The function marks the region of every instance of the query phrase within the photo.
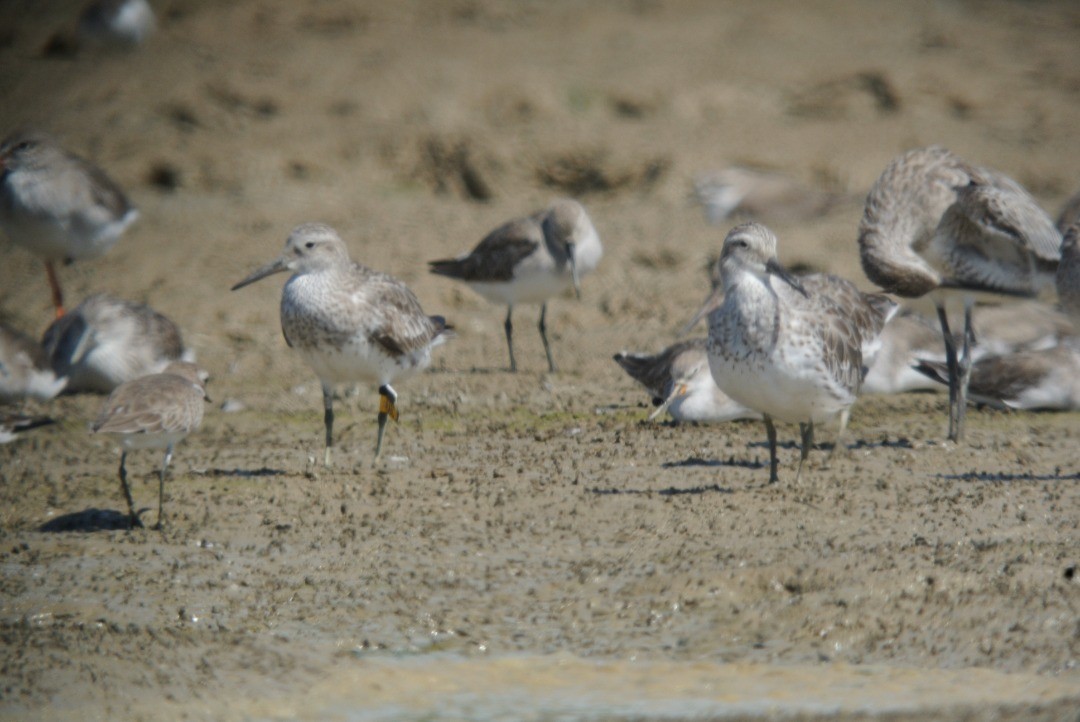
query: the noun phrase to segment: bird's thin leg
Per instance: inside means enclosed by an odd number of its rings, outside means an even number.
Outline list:
[[[331,456],[334,414],[333,411],[333,388],[325,384],[322,386],[324,405],[325,445],[324,464],[328,469],[331,465]]]
[[[800,460],[796,476],[795,483],[798,484],[804,463],[809,456],[810,450],[814,443],[814,426],[812,421],[804,423],[800,423],[801,443],[801,451]]]
[[[958,441],[957,424],[957,417],[956,413],[959,387],[959,374],[956,347],[950,330],[944,303],[938,302],[936,307],[944,338],[947,370],[949,377],[949,427],[948,438],[952,441]]]
[[[508,348],[510,363],[510,372],[517,372],[517,367],[513,349],[512,338],[512,333],[513,329],[512,322],[512,314],[513,306],[509,304],[504,324],[505,334]]]
[[[554,374],[557,370],[546,334],[546,302],[542,304],[538,327],[546,354],[550,372]]]
[[[965,322],[963,338],[962,353],[958,361],[957,427],[956,440],[961,440],[963,436],[972,361],[971,356],[971,349],[975,342],[972,324],[972,316],[973,298],[965,295],[964,302],[964,316]]]
[[[53,262],[50,259],[45,262],[47,276],[51,291],[55,310],[55,315],[57,319],[61,318],[65,312],[63,305],[63,297],[62,292]]]
[[[164,499],[165,474],[173,453],[173,445],[169,444],[167,448],[159,476],[159,511],[158,520],[155,528],[159,530],[163,529],[164,517],[163,507]]]
[[[778,481],[777,444],[776,430],[771,418],[767,415],[763,415],[764,422],[766,427],[770,458],[770,477],[769,482],[774,483]]]
[[[143,526],[135,511],[133,497],[127,479],[125,463],[126,463],[126,451],[122,451],[119,470],[119,474],[123,492],[129,511],[129,524],[131,528],[139,527]]]
[[[396,405],[397,394],[387,383],[379,387],[380,403],[378,418],[378,428],[377,443],[375,453],[375,459],[379,459],[386,424],[388,417],[396,421],[398,420],[398,411]]]

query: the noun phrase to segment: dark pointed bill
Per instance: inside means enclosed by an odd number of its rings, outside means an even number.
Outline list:
[[[809,294],[795,276],[782,267],[776,258],[772,258],[766,264],[766,269],[767,273],[776,276],[801,293],[804,297],[809,298]]]
[[[233,286],[229,290],[234,291],[251,284],[268,276],[277,273],[289,270],[286,261],[283,257],[279,258],[253,272],[247,277]]]
[[[581,295],[579,277],[576,266],[575,255],[574,257],[575,244],[572,242],[566,242],[566,250],[571,272],[572,281],[576,296],[580,301]]]

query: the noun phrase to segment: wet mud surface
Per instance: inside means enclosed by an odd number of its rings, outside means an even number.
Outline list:
[[[102,165],[129,191],[142,217],[109,255],[60,269],[71,300],[102,290],[150,304],[176,321],[212,377],[204,426],[178,447],[168,476],[165,531],[123,529],[116,443],[87,433],[102,398],[66,395],[38,409],[59,421],[0,449],[0,716],[7,718],[454,718],[494,718],[527,704],[539,718],[766,714],[743,699],[773,699],[793,714],[988,719],[1070,718],[1079,703],[1080,415],[970,411],[964,444],[945,443],[945,394],[866,397],[857,402],[842,452],[825,464],[835,429],[828,427],[797,485],[797,428],[781,426],[781,482],[769,485],[764,429],[758,421],[702,426],[646,423],[648,397],[610,359],[617,350],[660,350],[697,309],[726,226],[709,226],[689,193],[694,175],[734,163],[768,166],[840,197],[823,216],[774,222],[783,262],[843,274],[867,289],[854,242],[862,195],[895,152],[935,141],[1023,181],[1052,214],[1076,188],[1075,131],[1080,111],[1080,15],[1070,3],[923,3],[903,9],[849,0],[814,9],[771,3],[514,3],[162,2],[160,33],[136,52],[41,59],[39,50],[64,21],[65,3],[42,3],[3,24],[0,125],[41,124]],[[459,336],[436,351],[432,370],[398,385],[400,415],[374,464],[377,396],[373,388],[342,389],[333,469],[322,468],[322,407],[318,381],[280,338],[275,279],[230,294],[228,287],[279,253],[289,229],[307,219],[333,223],[356,259],[406,280],[428,312],[448,316]],[[502,310],[426,270],[426,261],[467,250],[500,221],[538,208],[561,192],[581,197],[606,244],[600,269],[583,281],[583,299],[553,299],[546,319],[561,372],[548,375],[532,306],[514,310],[518,375],[507,374]],[[39,262],[7,241],[0,242],[0,314],[35,335],[49,323],[48,291]],[[158,454],[143,450],[127,458],[136,501],[148,525],[156,521]],[[817,706],[765,684],[772,674],[794,689],[812,679],[837,693]],[[889,693],[934,685],[923,710],[885,702]],[[597,706],[574,708],[572,686],[596,678]],[[863,673],[882,695],[862,703],[850,686]],[[468,707],[475,700],[507,699],[506,707]],[[569,706],[544,708],[549,690]],[[445,695],[442,712],[421,703]]]

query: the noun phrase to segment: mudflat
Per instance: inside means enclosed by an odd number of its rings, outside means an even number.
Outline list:
[[[70,3],[47,0],[0,18],[0,129],[38,125],[106,169],[140,208],[141,218],[108,255],[59,269],[70,302],[101,291],[148,303],[175,320],[211,377],[204,425],[177,448],[167,480],[167,529],[123,529],[116,442],[87,432],[103,398],[65,395],[38,409],[59,421],[0,449],[0,717],[14,719],[367,718],[565,718],[837,716],[847,719],[1074,719],[1079,704],[1080,414],[970,411],[964,444],[945,443],[946,395],[865,396],[855,406],[845,448],[827,466],[820,448],[795,486],[797,428],[781,426],[781,481],[769,485],[764,428],[757,421],[704,426],[647,423],[648,398],[610,359],[619,350],[655,351],[670,343],[709,290],[707,270],[731,224],[710,225],[691,192],[697,175],[735,164],[777,171],[834,200],[817,211],[791,213],[793,202],[762,211],[786,265],[838,273],[872,290],[857,261],[856,229],[866,191],[894,154],[936,142],[1024,183],[1052,215],[1080,185],[1075,159],[1080,107],[1080,8],[1070,2],[594,2],[158,2],[159,32],[133,51],[69,50],[49,39],[73,27]],[[357,260],[406,281],[429,313],[445,315],[457,330],[427,372],[397,385],[400,413],[375,464],[376,389],[341,389],[334,467],[322,467],[322,402],[317,378],[280,338],[278,279],[230,293],[230,286],[279,253],[291,227],[315,219],[335,226]],[[606,252],[578,301],[568,294],[549,303],[547,323],[559,372],[548,374],[533,306],[514,309],[518,374],[508,374],[502,309],[428,270],[426,261],[465,252],[498,223],[540,208],[560,194],[587,205]],[[50,321],[49,289],[37,258],[0,240],[0,316],[36,336]],[[145,450],[128,457],[136,502],[154,522],[160,454]]]

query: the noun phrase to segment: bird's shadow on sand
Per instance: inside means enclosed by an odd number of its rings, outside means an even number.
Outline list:
[[[51,533],[90,532],[128,530],[131,526],[129,516],[118,511],[109,509],[90,508],[85,510],[62,515],[50,520],[39,527],[39,531]]]
[[[594,487],[588,490],[597,496],[616,495],[643,495],[648,496],[655,495],[664,496],[701,495],[709,493],[734,494],[734,489],[722,487],[718,484],[679,488],[674,486],[661,489],[639,489],[617,488],[604,488]]]
[[[691,457],[678,461],[663,462],[660,466],[665,469],[698,467],[713,468],[738,468],[757,469],[766,468],[768,462],[763,462],[756,459],[737,459],[733,456],[729,456],[727,460],[719,459],[708,459],[700,457]]]
[[[1060,468],[1053,474],[977,472],[967,472],[960,474],[939,474],[935,476],[940,479],[954,481],[976,481],[992,483],[1003,483],[1033,481],[1070,481],[1080,480],[1080,471],[1062,474]]]

